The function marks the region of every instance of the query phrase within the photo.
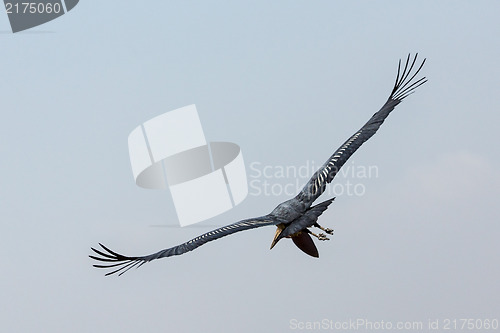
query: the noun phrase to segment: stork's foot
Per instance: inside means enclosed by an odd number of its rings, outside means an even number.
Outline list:
[[[314,236],[319,240],[326,241],[324,240],[329,240],[326,235],[322,233],[318,234],[317,234],[310,232],[310,234]]]
[[[322,229],[328,234],[333,235],[334,231],[333,229],[327,228]]]
[[[324,240],[322,241],[326,240],[329,240],[325,234],[321,233],[318,235],[318,240]]]

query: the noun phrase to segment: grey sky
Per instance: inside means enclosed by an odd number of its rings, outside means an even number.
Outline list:
[[[500,119],[499,1],[379,1],[375,2],[299,1],[175,1],[156,2],[82,1],[69,14],[24,33],[12,34],[6,14],[0,16],[2,128],[0,132],[1,171],[0,205],[2,272],[0,276],[0,331],[5,332],[288,332],[291,320],[306,321],[365,319],[373,321],[420,321],[468,318],[500,318],[499,222],[500,163],[497,136]],[[140,189],[134,184],[127,149],[127,136],[136,126],[166,111],[195,103],[208,140],[236,142],[241,148],[248,169],[253,162],[271,166],[301,166],[310,160],[319,165],[381,106],[392,89],[398,59],[416,51],[428,59],[422,73],[430,79],[391,114],[378,133],[358,151],[346,165],[377,166],[378,176],[365,179],[340,177],[333,183],[361,183],[367,191],[361,196],[341,195],[320,218],[323,225],[336,229],[333,240],[318,244],[321,259],[311,259],[285,240],[269,251],[274,228],[263,228],[226,237],[185,255],[150,263],[119,278],[104,278],[103,273],[91,267],[90,248],[101,242],[124,254],[142,255],[181,243],[216,226],[267,213],[288,196],[249,196],[239,207],[192,228],[152,227],[177,223],[169,192]],[[276,179],[277,184],[295,180]]]

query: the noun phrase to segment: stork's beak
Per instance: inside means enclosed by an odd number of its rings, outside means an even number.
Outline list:
[[[284,229],[285,228],[284,224],[279,224],[278,223],[277,228],[274,238],[270,247],[271,250],[281,238],[279,238],[279,237],[281,233]]]

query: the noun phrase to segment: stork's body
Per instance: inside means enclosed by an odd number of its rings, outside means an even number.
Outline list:
[[[425,59],[416,70],[412,71],[416,62],[417,54],[411,62],[409,54],[402,72],[400,60],[395,85],[388,99],[381,109],[373,115],[367,123],[347,140],[314,174],[304,187],[295,197],[280,204],[269,214],[264,216],[240,221],[208,232],[180,245],[165,249],[153,254],[139,257],[130,257],[119,254],[100,244],[103,250],[91,249],[101,257],[92,255],[89,257],[107,264],[94,266],[100,268],[117,268],[105,275],[110,275],[120,271],[120,275],[133,267],[139,267],[145,263],[155,259],[183,254],[193,250],[206,243],[237,232],[254,228],[271,225],[277,226],[277,230],[272,243],[271,248],[282,238],[291,238],[296,245],[306,253],[314,257],[319,257],[318,252],[309,234],[315,236],[320,240],[328,240],[325,234],[316,234],[309,229],[314,226],[330,234],[334,233],[332,229],[324,228],[319,225],[317,221],[320,215],[326,210],[333,200],[333,198],[313,206],[313,204],[324,191],[327,184],[331,182],[339,170],[354,152],[367,140],[372,137],[390,113],[398,104],[418,87],[426,82],[425,77],[417,80],[413,80],[424,64]]]

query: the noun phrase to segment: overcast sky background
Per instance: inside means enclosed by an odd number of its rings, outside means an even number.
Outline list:
[[[500,30],[498,1],[343,1],[149,1],[81,1],[71,12],[51,22],[22,33],[11,34],[6,13],[0,14],[1,83],[0,236],[0,331],[5,332],[287,332],[291,321],[349,320],[420,321],[466,318],[500,318],[499,211],[500,184],[498,134],[500,119]],[[169,192],[139,189],[133,182],[127,147],[128,133],[141,123],[167,111],[196,103],[207,140],[239,143],[251,179],[250,165],[299,167],[312,162],[320,165],[383,104],[393,86],[398,59],[416,51],[428,60],[422,72],[430,81],[397,107],[379,131],[346,165],[356,169],[375,165],[379,174],[370,178],[339,176],[333,184],[363,184],[364,195],[339,195],[319,222],[336,230],[332,240],[319,243],[320,260],[307,257],[287,239],[268,251],[275,229],[270,227],[240,233],[212,242],[186,255],[152,262],[117,279],[91,266],[90,248],[101,242],[124,254],[143,255],[181,243],[217,226],[268,213],[288,195],[251,195],[237,208],[191,228],[171,227],[178,222]],[[287,184],[296,180],[271,177],[269,183]]]

